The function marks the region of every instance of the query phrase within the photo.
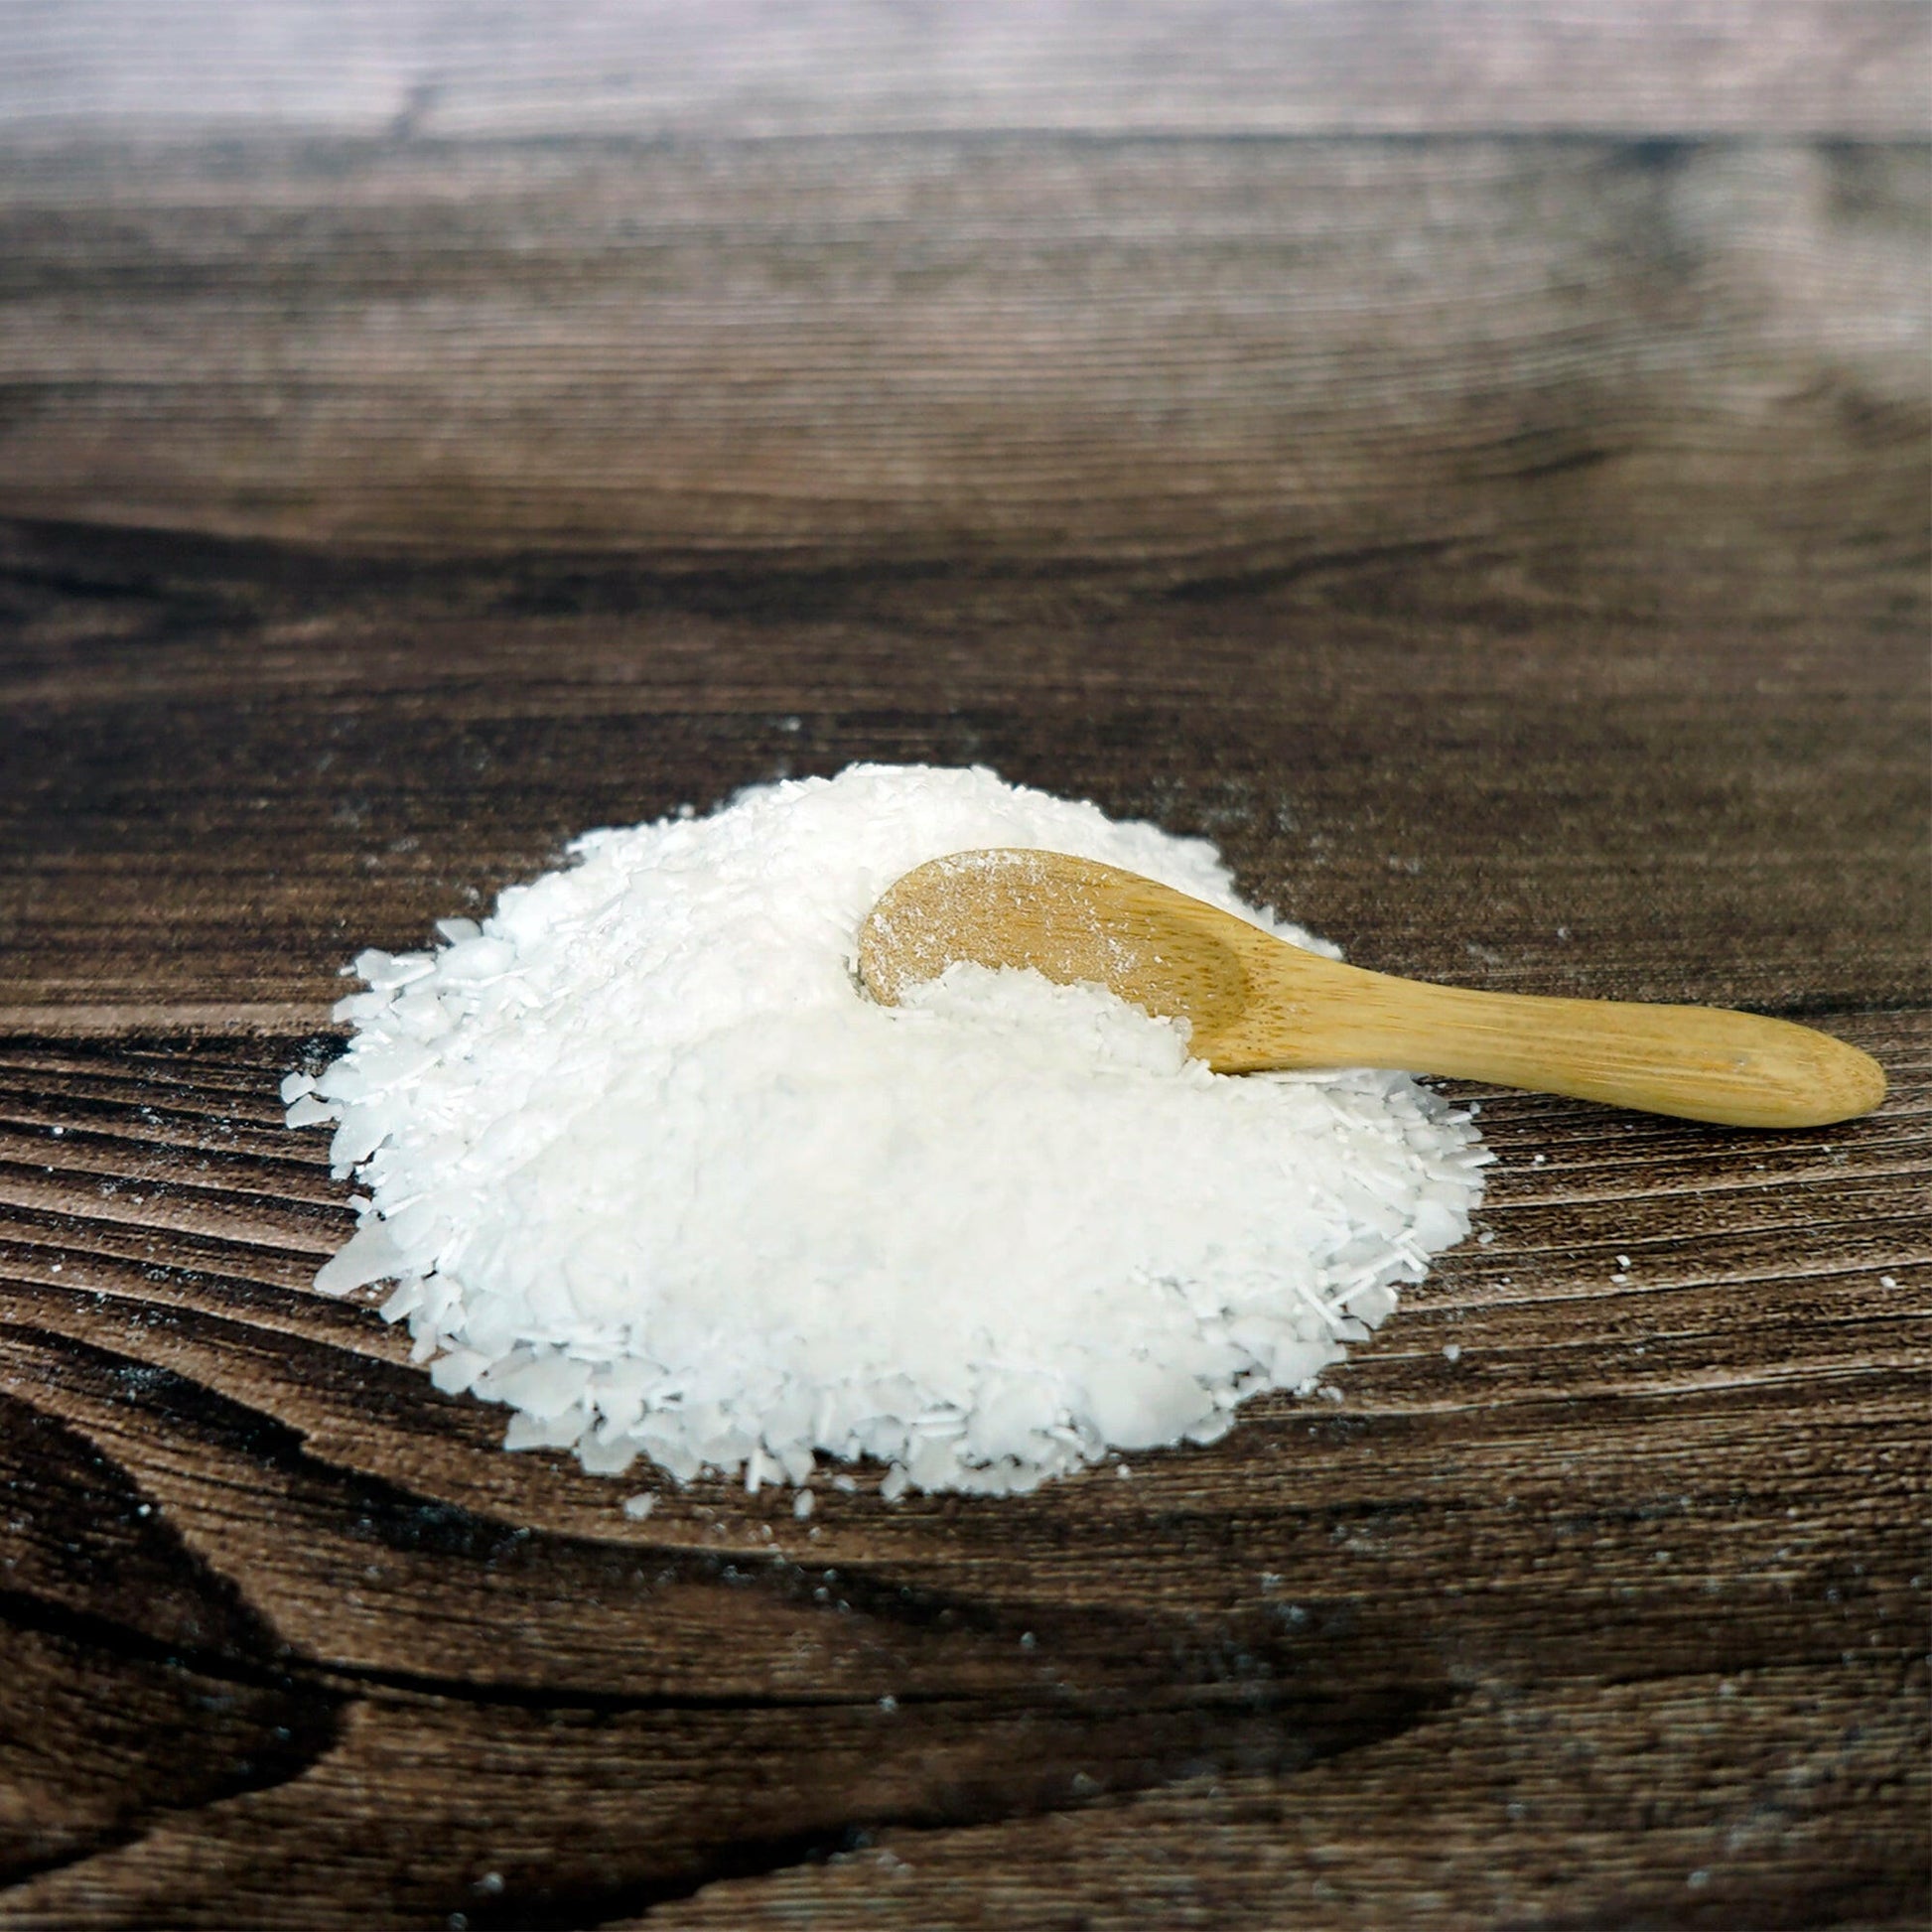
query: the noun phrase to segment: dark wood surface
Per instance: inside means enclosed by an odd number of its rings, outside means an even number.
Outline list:
[[[1236,7],[1176,38],[1174,8],[907,8],[649,9],[660,57],[625,65],[615,13],[364,9],[332,45],[306,6],[263,7],[237,49],[183,7],[135,62],[120,1],[12,11],[0,89],[0,1925],[1408,1928],[1920,1926],[1932,1901],[1925,1515],[1932,1089],[1926,772],[1928,192],[1918,5]],[[1255,1402],[1230,1438],[1002,1501],[824,1494],[808,1527],[777,1497],[695,1483],[639,1523],[564,1456],[500,1451],[501,1411],[436,1394],[374,1311],[308,1287],[352,1220],[320,1135],[281,1128],[277,1080],[330,1054],[340,965],[364,943],[402,947],[554,862],[570,835],[863,758],[971,762],[1220,842],[1246,886],[1380,967],[1481,986],[1733,1004],[1806,1018],[1875,1052],[1893,1085],[1874,1118],[1795,1135],[1741,1134],[1474,1089],[1499,1163],[1478,1227],[1315,1401]]]

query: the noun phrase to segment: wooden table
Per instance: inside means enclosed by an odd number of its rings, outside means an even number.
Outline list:
[[[0,62],[18,139],[0,161],[0,1924],[30,1926],[1916,1927],[1928,1902],[1925,1475],[1931,1010],[1925,845],[1926,159],[1918,6],[1236,7],[1191,40],[1160,6],[953,19],[850,3],[778,18],[656,6],[663,62],[614,68],[594,17],[424,67],[390,47],[282,63],[273,112],[178,20],[133,107],[108,54]],[[1245,885],[1379,967],[1472,985],[1741,1005],[1805,1018],[1875,1052],[1893,1084],[1875,1117],[1801,1135],[1731,1133],[1514,1094],[1479,1095],[1498,1165],[1478,1227],[1335,1379],[1341,1402],[1254,1401],[1231,1437],[1004,1501],[824,1493],[808,1528],[779,1496],[694,1482],[640,1522],[560,1454],[501,1452],[502,1411],[436,1394],[376,1314],[308,1286],[352,1219],[320,1136],[281,1128],[277,1080],[332,1053],[339,967],[361,945],[407,946],[555,861],[570,834],[862,759],[970,762],[1220,842]]]

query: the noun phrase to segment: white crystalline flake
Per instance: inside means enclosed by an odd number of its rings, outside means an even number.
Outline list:
[[[319,1292],[339,1296],[398,1273],[405,1261],[384,1223],[373,1215],[363,1221],[349,1241],[319,1270],[314,1282]]]
[[[1088,1374],[1086,1391],[1089,1413],[1103,1442],[1121,1449],[1151,1448],[1176,1441],[1206,1420],[1213,1407],[1211,1394],[1186,1372],[1146,1363],[1114,1361],[1095,1364]]]
[[[748,791],[711,817],[682,816],[580,839],[571,868],[505,892],[486,920],[444,920],[438,950],[357,958],[370,990],[343,1004],[357,1034],[333,1067],[284,1084],[293,1125],[336,1119],[335,1166],[359,1174],[373,1208],[317,1280],[326,1293],[399,1280],[385,1311],[407,1320],[438,1388],[509,1404],[508,1448],[571,1448],[591,1470],[618,1474],[640,1455],[680,1481],[712,1467],[759,1486],[811,1481],[820,1461],[883,1460],[888,1501],[911,1488],[1018,1494],[1121,1449],[1212,1441],[1249,1393],[1304,1388],[1394,1310],[1396,1289],[1468,1231],[1486,1156],[1467,1118],[1400,1073],[1216,1075],[1186,1056],[1184,1031],[1094,989],[961,965],[888,1010],[855,986],[856,933],[877,896],[911,867],[952,851],[1004,845],[1063,851],[1146,874],[1326,954],[1334,949],[1240,902],[1213,848],[970,770],[872,765]]]

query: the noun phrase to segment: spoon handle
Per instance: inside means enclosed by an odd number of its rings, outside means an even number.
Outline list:
[[[1299,975],[1280,989],[1296,1035],[1320,1035],[1324,1063],[1375,1065],[1525,1088],[1690,1119],[1740,1126],[1790,1128],[1828,1124],[1869,1111],[1884,1095],[1886,1078],[1875,1060],[1845,1042],[1804,1026],[1725,1009],[1610,1002],[1477,992],[1340,968],[1327,1006]],[[1311,1064],[1305,1049],[1275,1063]]]

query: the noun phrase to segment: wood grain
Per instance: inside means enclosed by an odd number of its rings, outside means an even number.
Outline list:
[[[708,1482],[666,1491],[644,1525],[563,1457],[496,1450],[501,1413],[433,1393],[373,1313],[315,1297],[306,1276],[348,1225],[319,1135],[281,1131],[272,1084],[326,1039],[11,1040],[0,1055],[0,1356],[12,1480],[5,1605],[13,1684],[29,1698],[0,1749],[13,1806],[9,1923],[111,1926],[135,1922],[587,1924],[692,1897],[692,1923],[981,1924],[1135,1923],[1166,1899],[1181,1924],[1276,1924],[1284,1886],[1335,1925],[1388,1924],[1425,1896],[1444,1922],[1848,1923],[1909,1913],[1926,1791],[1920,1534],[1931,1031],[1923,1015],[1842,1022],[1894,1070],[1894,1095],[1875,1119],[1800,1136],[1739,1136],[1519,1096],[1489,1096],[1482,1119],[1502,1164],[1480,1227],[1343,1376],[1340,1405],[1266,1400],[1214,1450],[1149,1455],[1017,1502],[827,1496],[808,1530],[778,1501]]]
[[[0,1058],[0,1391],[16,1500],[4,1609],[16,1714],[0,1742],[13,1836],[0,1919],[28,1925],[445,1923],[750,1922],[1276,1925],[1286,1895],[1332,1924],[1524,1923],[1908,1924],[1926,1877],[1922,1551],[1929,1030],[1915,859],[1917,625],[1783,618],[1698,630],[1551,606],[1534,625],[1455,574],[1343,563],[1308,579],[1088,575],[519,562],[421,566],[33,525],[11,533],[7,910],[14,1035]],[[1800,1136],[1739,1136],[1519,1096],[1489,1096],[1483,1126],[1503,1160],[1482,1228],[1346,1372],[1342,1405],[1262,1404],[1227,1442],[1002,1505],[828,1495],[812,1522],[715,1483],[667,1493],[646,1525],[559,1457],[503,1454],[498,1412],[437,1396],[375,1316],[306,1287],[351,1221],[317,1135],[282,1130],[274,1084],[335,1036],[252,1032],[223,998],[319,1019],[355,944],[419,942],[432,919],[542,864],[583,824],[716,798],[741,780],[875,756],[969,758],[1222,839],[1248,879],[1376,958],[1481,983],[1737,998],[1802,1011],[1882,1059],[1894,1090],[1876,1118]],[[220,1030],[132,1032],[200,1000]]]
[[[1866,605],[1922,569],[1931,306],[1925,145],[1564,141],[1050,141],[991,138],[772,143],[322,146],[141,158],[94,151],[0,166],[0,513],[274,537],[368,553],[582,550],[932,564],[1164,559],[1196,575],[1321,570],[1336,556],[1419,562],[1446,554],[1537,596],[1599,597],[1620,578],[1666,581],[1721,612]]]
[[[1925,134],[1928,16],[1917,0],[1620,0],[1585,8],[1534,0],[1237,0],[1176,8],[1170,0],[988,0],[970,7],[905,7],[887,0],[662,0],[480,8],[436,0],[345,7],[320,0],[263,0],[243,11],[202,0],[157,11],[134,0],[17,0],[0,19],[0,130],[14,143],[115,133],[159,139],[296,132],[371,137],[773,136],[989,130],[1245,134],[1589,130],[1652,134],[1778,133],[1871,137]]]
[[[718,803],[741,783],[878,759],[972,762],[1221,842],[1248,891],[1342,943],[1358,965],[1501,990],[1745,1006],[1797,1015],[1926,1000],[1932,913],[1925,900],[1923,574],[1875,560],[1857,523],[1832,549],[1848,591],[1774,603],[1755,563],[1777,538],[1718,553],[1732,608],[1708,607],[1668,572],[1545,594],[1484,555],[1328,557],[1305,572],[932,570],[744,559],[703,568],[546,558],[437,568],[35,526],[7,532],[0,582],[15,648],[0,681],[11,782],[0,795],[0,1002],[17,1025],[319,1024],[344,990],[338,970],[362,944],[422,945],[434,922],[544,869],[585,828]],[[1821,519],[1850,513],[1830,490],[1808,499]]]
[[[1932,1887],[1924,1526],[1932,1156],[1932,930],[1925,805],[1929,234],[1922,7],[1885,0],[1154,6],[554,7],[220,8],[30,3],[0,18],[0,1905],[1,1926],[1356,1928],[1917,1927]],[[665,1488],[647,1521],[561,1456],[501,1450],[502,1411],[437,1394],[372,1309],[309,1286],[352,1219],[320,1135],[282,1127],[276,1082],[331,1055],[340,966],[558,862],[572,835],[866,758],[970,762],[1219,842],[1245,886],[1384,970],[1502,990],[1730,1004],[1802,1018],[1875,1054],[1892,1090],[1869,1120],[1750,1135],[1471,1088],[1500,1163],[1478,1226],[1317,1401],[1253,1403],[1228,1439],[999,1502],[825,1493],[812,1520],[720,1483]]]

